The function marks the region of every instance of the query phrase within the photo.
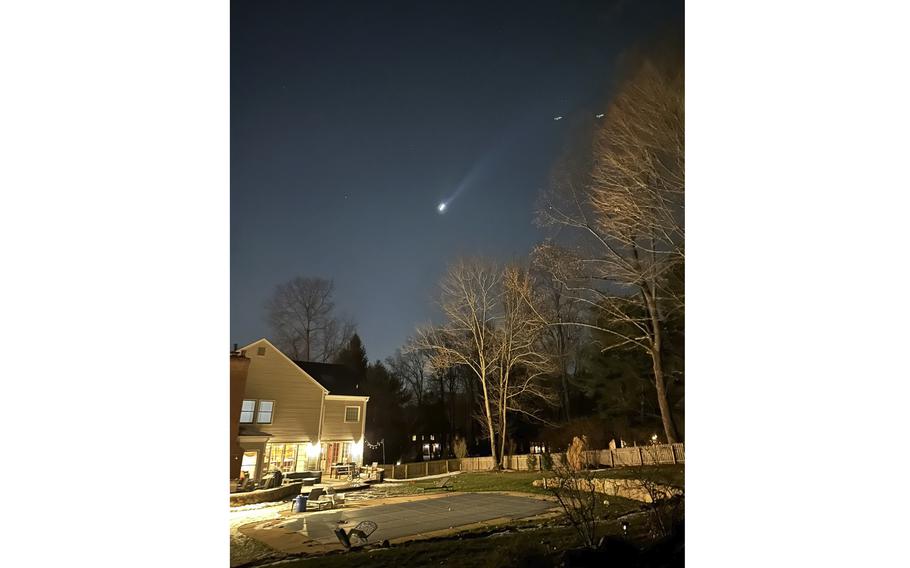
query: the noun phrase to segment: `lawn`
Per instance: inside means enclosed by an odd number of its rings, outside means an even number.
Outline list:
[[[544,472],[527,472],[507,471],[505,472],[472,472],[462,473],[454,477],[453,482],[456,491],[471,492],[494,491],[510,491],[541,494],[550,494],[545,488],[533,486],[533,481],[544,477]],[[596,477],[623,479],[643,478],[678,487],[684,487],[684,465],[666,465],[622,468],[613,468],[596,472]],[[418,492],[422,490],[433,490],[433,485],[436,480],[430,481],[417,481],[402,483],[401,494]]]

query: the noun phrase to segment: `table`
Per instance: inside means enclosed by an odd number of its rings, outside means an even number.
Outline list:
[[[333,471],[333,477],[336,478],[340,475],[350,475],[353,466],[350,464],[346,464],[342,465],[334,465],[330,467]]]

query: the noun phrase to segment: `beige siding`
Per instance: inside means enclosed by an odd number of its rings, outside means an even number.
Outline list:
[[[271,424],[257,424],[255,415],[253,424],[247,425],[271,434],[270,443],[319,441],[319,426],[322,402],[324,391],[317,383],[309,378],[294,364],[268,344],[263,342],[258,342],[247,349],[246,354],[251,360],[246,383],[244,399],[271,400],[275,401]],[[264,356],[258,356],[258,349],[261,345],[267,349]]]
[[[365,403],[361,400],[351,400],[335,399],[330,395],[326,398],[322,437],[323,441],[341,441],[348,440],[359,441],[362,435],[363,427],[363,422],[365,418]],[[360,419],[356,422],[344,422],[346,406],[356,406],[360,408]]]

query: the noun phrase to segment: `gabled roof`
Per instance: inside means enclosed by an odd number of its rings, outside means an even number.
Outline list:
[[[266,339],[264,338],[253,342],[246,346],[241,348],[240,351],[246,351],[258,344],[263,342],[273,349],[277,353],[283,357],[292,367],[300,371],[302,376],[318,385],[327,395],[329,391],[327,388],[307,372],[299,365],[288,357],[279,349]]]
[[[294,362],[308,374],[313,377],[333,395],[366,396],[363,387],[359,380],[349,368],[344,365],[312,362],[296,361]]]

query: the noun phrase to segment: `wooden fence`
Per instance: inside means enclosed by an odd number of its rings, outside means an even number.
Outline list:
[[[593,465],[607,467],[622,467],[646,465],[685,463],[684,443],[667,445],[655,445],[586,451],[586,460]],[[454,459],[382,465],[387,479],[410,479],[459,471],[487,471],[493,469],[493,458],[488,456]],[[521,471],[542,470],[541,454],[526,454],[505,457],[506,468]],[[555,463],[562,459],[562,454],[550,454]]]

